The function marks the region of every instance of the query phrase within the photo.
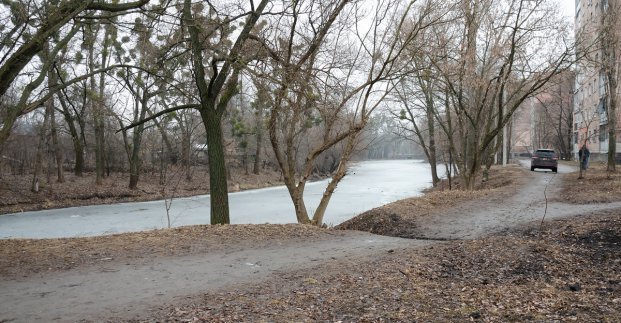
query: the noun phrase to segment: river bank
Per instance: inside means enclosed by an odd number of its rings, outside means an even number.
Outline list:
[[[0,177],[0,214],[12,213],[82,206],[145,201],[195,196],[209,193],[209,178],[206,166],[195,166],[190,169],[191,175],[188,179],[184,168],[174,166],[170,166],[163,182],[160,182],[160,173],[146,173],[141,176],[137,189],[132,190],[128,188],[128,174],[114,172],[104,178],[101,185],[95,185],[95,177],[93,173],[86,173],[82,176],[76,176],[72,173],[65,172],[65,182],[61,183],[55,181],[53,176],[49,183],[42,184],[39,192],[31,192],[31,186],[32,176],[13,175],[5,174]],[[280,173],[269,168],[265,168],[257,175],[242,169],[231,169],[231,177],[228,182],[230,192],[283,185]]]
[[[28,211],[0,216],[0,239],[13,238],[52,238],[96,236],[183,226],[209,224],[210,220],[210,196],[205,195],[194,196],[144,202],[101,204],[68,208],[55,208],[30,212]],[[422,194],[423,190],[431,186],[429,166],[422,161],[408,160],[379,160],[359,162],[350,167],[348,175],[339,184],[332,196],[323,222],[330,226],[338,224],[351,218],[364,211],[401,199]],[[287,224],[296,222],[295,210],[287,188],[283,186],[272,187],[229,193],[230,220],[232,224]],[[307,210],[311,214],[317,208],[329,180],[325,179],[309,182],[305,185],[304,198]]]
[[[396,227],[384,225],[397,217],[403,233],[411,233],[424,239],[389,238],[358,231],[325,229],[296,225],[201,226],[90,238],[0,241],[1,288],[12,293],[3,296],[0,320],[30,321],[27,318],[98,321],[194,321],[217,322],[242,321],[435,321],[618,321],[621,317],[621,264],[618,257],[621,246],[621,205],[607,203],[569,204],[567,190],[575,187],[576,174],[533,173],[519,167],[493,170],[491,181],[475,193],[439,191],[420,198],[403,200],[375,210],[365,229]],[[595,169],[586,177],[593,179],[590,190],[594,195],[603,193],[620,180],[617,176],[602,184],[604,173]],[[135,279],[136,272],[148,279],[141,283],[141,299],[131,298],[137,291],[123,279]],[[173,287],[198,277],[204,278],[193,289]],[[33,304],[55,311],[33,314]],[[19,293],[24,290],[41,291],[41,295]],[[87,296],[97,297],[94,304]],[[512,205],[521,205],[511,213]],[[503,185],[493,188],[494,181]],[[189,273],[181,268],[194,268]]]

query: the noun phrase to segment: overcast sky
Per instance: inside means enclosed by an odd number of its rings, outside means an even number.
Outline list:
[[[562,11],[564,15],[573,17],[575,8],[575,0],[558,0],[560,4],[561,8],[561,12]]]

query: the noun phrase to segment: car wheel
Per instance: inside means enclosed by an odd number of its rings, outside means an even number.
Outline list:
[[[530,169],[532,171],[536,170],[535,169],[535,167],[531,166]]]
[[[552,167],[552,172],[557,173],[557,169],[555,166],[553,169]]]

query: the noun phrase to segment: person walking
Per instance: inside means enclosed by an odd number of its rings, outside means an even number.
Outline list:
[[[585,174],[588,167],[588,165],[590,156],[590,152],[586,144],[585,142],[581,148],[578,153],[579,157],[580,170],[579,171],[579,178],[577,179],[583,179],[584,177],[584,172]]]

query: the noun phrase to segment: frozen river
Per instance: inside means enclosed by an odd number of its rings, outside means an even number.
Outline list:
[[[167,226],[167,215],[164,201],[159,201],[98,205],[0,215],[0,238],[46,238],[92,236],[163,228]],[[431,186],[431,177],[428,163],[417,160],[383,160],[360,162],[351,167],[348,174],[338,186],[331,200],[325,215],[324,222],[330,225],[336,225],[368,210],[403,198],[420,195],[423,189]],[[292,202],[285,186],[239,192],[229,194],[231,224],[288,223],[295,223],[296,219]],[[208,224],[210,220],[210,207],[209,194],[187,198],[178,198],[173,200],[170,215],[173,227],[200,224]],[[327,180],[306,184],[305,199],[309,213],[314,211],[327,184]]]

